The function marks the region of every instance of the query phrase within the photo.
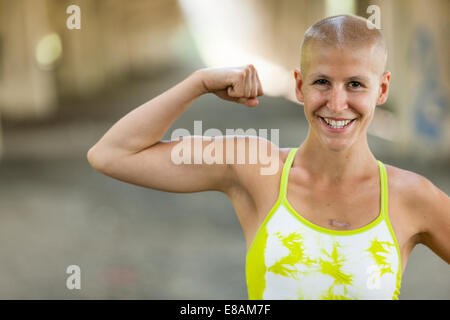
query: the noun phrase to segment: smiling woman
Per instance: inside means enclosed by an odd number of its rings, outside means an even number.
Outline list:
[[[373,156],[367,142],[367,129],[373,118],[376,105],[384,104],[388,95],[390,72],[384,71],[387,57],[383,37],[376,28],[368,28],[366,19],[350,16],[336,16],[319,21],[307,30],[302,48],[302,69],[295,69],[296,96],[304,105],[304,112],[310,126],[307,138],[299,148],[291,149],[283,169],[278,200],[264,220],[248,251],[247,260],[247,281],[250,299],[398,299],[402,274],[412,247],[421,240],[418,236],[425,228],[441,240],[427,245],[448,262],[450,250],[448,243],[450,201],[447,195],[430,184],[424,192],[428,203],[435,201],[447,209],[434,209],[431,219],[446,224],[444,228],[422,224],[418,219],[420,212],[399,204],[412,197],[406,185],[399,186],[403,179],[427,180],[415,174],[385,165]],[[389,193],[394,196],[388,204]],[[389,191],[388,176],[392,187]]]
[[[378,29],[369,28],[366,19],[344,15],[322,19],[307,30],[303,45],[301,69],[294,70],[296,99],[304,104],[304,112],[309,125],[308,136],[295,148],[282,148],[262,138],[257,139],[278,165],[273,175],[261,175],[261,160],[254,163],[217,163],[194,162],[174,163],[171,154],[179,146],[180,140],[162,141],[162,137],[177,118],[201,95],[212,93],[222,99],[255,108],[259,105],[258,97],[264,93],[257,69],[251,64],[238,67],[206,68],[196,71],[185,80],[124,116],[88,151],[88,159],[92,166],[104,174],[125,182],[168,192],[195,192],[211,190],[222,192],[230,198],[242,227],[247,243],[246,272],[249,299],[398,299],[402,275],[410,253],[416,244],[423,243],[449,263],[450,257],[449,197],[422,176],[384,164],[372,154],[367,141],[367,130],[374,116],[376,106],[385,103],[389,92],[390,72],[385,71],[386,51],[382,35]],[[235,140],[249,146],[250,137],[226,136],[221,151],[224,155],[237,154]],[[202,159],[201,151],[211,140],[201,136],[186,137],[201,147],[189,154],[192,159]]]
[[[301,69],[296,69],[294,75],[296,79],[296,95],[298,100],[304,103],[305,114],[310,124],[309,139],[304,143],[307,147],[309,142],[315,144],[324,144],[336,150],[351,149],[365,155],[371,154],[367,143],[367,130],[372,121],[375,111],[375,106],[385,103],[388,93],[390,78],[390,72],[385,72],[387,55],[387,51],[383,36],[379,30],[374,27],[369,29],[370,22],[363,18],[346,16],[337,16],[325,19],[311,26],[306,32],[302,43],[301,60]]]

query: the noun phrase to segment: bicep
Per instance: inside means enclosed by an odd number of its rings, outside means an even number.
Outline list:
[[[108,160],[103,161],[103,165],[95,169],[106,175],[124,182],[162,191],[183,193],[213,190],[223,191],[232,180],[231,170],[228,164],[211,162],[210,154],[215,154],[214,146],[218,145],[214,140],[199,136],[189,136],[179,140],[161,141],[148,148],[132,154],[119,154],[111,155]]]
[[[264,145],[273,152],[274,145],[265,139],[255,137],[231,136],[206,137],[202,136],[188,136],[178,140],[162,141],[148,148],[133,154],[126,153],[120,154],[120,150],[105,149],[94,152],[100,160],[92,162],[103,163],[95,168],[106,175],[125,182],[162,191],[184,193],[212,190],[220,191],[228,194],[232,187],[248,184],[252,177],[252,171],[246,164],[254,162],[259,169],[259,156],[252,160],[252,156]]]

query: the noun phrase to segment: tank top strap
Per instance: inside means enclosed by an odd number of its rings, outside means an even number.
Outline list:
[[[381,212],[384,218],[387,219],[388,217],[388,187],[387,174],[386,169],[384,165],[381,161],[377,160],[377,161],[379,168],[380,174],[381,194]]]
[[[289,152],[288,156],[284,164],[281,177],[280,188],[279,199],[283,199],[286,197],[287,187],[289,172],[296,154],[298,148],[291,148]]]

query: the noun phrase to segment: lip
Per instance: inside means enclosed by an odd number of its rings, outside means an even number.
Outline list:
[[[350,118],[342,118],[326,117],[320,116],[318,117],[330,119],[336,121],[341,121],[352,120],[355,118],[351,119],[353,118],[348,119]]]
[[[352,127],[354,122],[355,122],[356,118],[351,121],[348,125],[342,128],[333,128],[329,126],[328,125],[324,119],[320,116],[318,116],[319,118],[319,120],[322,124],[329,132],[336,133],[341,133],[347,131]],[[332,119],[336,121],[349,120],[351,119],[335,118],[330,118],[326,117],[329,119]]]

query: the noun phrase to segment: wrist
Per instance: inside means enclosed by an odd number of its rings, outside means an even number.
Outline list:
[[[199,96],[210,92],[206,86],[204,80],[204,74],[203,69],[201,69],[194,71],[190,76],[190,78],[196,88],[196,93],[197,91]]]

